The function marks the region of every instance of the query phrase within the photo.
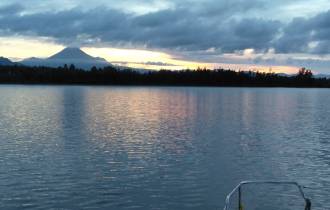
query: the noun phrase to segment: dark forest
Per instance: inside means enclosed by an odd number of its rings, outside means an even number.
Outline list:
[[[77,85],[81,84],[96,85],[130,85],[175,86],[221,86],[244,87],[323,87],[327,88],[330,87],[330,79],[324,78],[315,78],[310,70],[304,68],[300,69],[298,73],[290,76],[271,73],[244,71],[237,71],[222,69],[218,69],[212,70],[199,68],[195,70],[191,70],[171,71],[167,70],[153,71],[140,71],[132,69],[119,69],[113,66],[98,69],[94,67],[89,71],[78,69],[73,65],[55,68],[43,67],[29,67],[17,65],[15,66],[0,66],[0,84],[68,84]]]

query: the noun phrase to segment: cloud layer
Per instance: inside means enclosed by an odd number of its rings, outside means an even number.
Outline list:
[[[257,50],[264,50],[270,47],[271,42],[275,37],[279,31],[281,25],[279,21],[267,20],[259,18],[252,18],[238,19],[230,16],[211,14],[211,17],[206,15],[207,10],[190,11],[183,8],[168,9],[137,16],[133,14],[127,14],[121,11],[107,8],[96,8],[85,11],[78,8],[52,13],[45,13],[21,14],[21,8],[14,5],[2,9],[10,12],[1,14],[0,23],[3,33],[52,37],[61,43],[68,44],[73,43],[83,45],[89,44],[106,43],[121,45],[131,44],[156,48],[191,50],[206,50],[210,48],[215,48],[225,52],[232,52],[236,50],[243,50],[249,48],[253,48]]]
[[[62,0],[62,7],[58,5],[57,9],[47,9],[47,4],[37,1],[26,0],[22,3],[16,2],[0,6],[0,35],[14,35],[52,37],[56,42],[66,45],[91,46],[104,45],[123,47],[127,46],[176,51],[181,52],[194,52],[199,55],[202,51],[205,55],[213,54],[220,55],[227,53],[237,53],[251,48],[257,53],[265,54],[271,50],[277,53],[286,54],[312,54],[321,55],[330,54],[330,11],[313,7],[306,15],[297,13],[296,17],[292,15],[284,17],[268,15],[279,10],[290,11],[294,8],[302,7],[308,1],[300,0],[296,1],[290,0],[286,1],[282,0],[277,1],[255,0],[248,1],[244,0],[206,0],[202,2],[196,0],[166,1],[147,0],[139,1],[141,6],[135,0],[126,0],[120,3],[116,7],[112,6],[113,1],[105,1],[101,0],[96,4],[91,5],[88,1],[79,1],[85,4],[79,4],[74,0]],[[50,6],[55,6],[57,1],[47,1]],[[320,0],[319,5],[328,6],[327,2]],[[32,9],[29,3],[39,5]],[[148,5],[154,5],[155,8],[148,8]],[[258,62],[263,62],[263,58],[259,58]]]

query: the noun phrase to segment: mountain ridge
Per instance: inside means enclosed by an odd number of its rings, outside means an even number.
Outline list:
[[[17,65],[17,64],[13,62],[9,59],[1,56],[0,59],[0,66],[10,66]]]
[[[91,68],[95,66],[95,67],[100,68],[108,66],[112,66],[112,64],[104,59],[105,58],[94,57],[88,54],[79,48],[78,48],[69,47],[65,48],[59,52],[47,58],[41,59],[43,58],[36,58],[34,57],[23,60],[21,63],[28,66],[37,66],[56,67],[54,68],[60,67],[65,65],[71,65],[71,64],[75,65],[75,67],[86,70],[90,70]]]

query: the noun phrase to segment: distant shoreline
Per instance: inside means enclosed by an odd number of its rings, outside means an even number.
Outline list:
[[[0,66],[0,84],[5,85],[70,85],[79,86],[83,85],[94,86],[145,86],[162,87],[166,86],[183,87],[226,87],[283,88],[330,88],[330,79],[324,78],[314,78],[310,70],[302,69],[295,76],[285,76],[273,73],[245,71],[237,72],[237,71],[221,69],[212,70],[204,69],[190,70],[172,71],[166,70],[142,72],[130,69],[120,69],[111,66],[98,69],[94,67],[89,71],[77,69],[72,65],[68,66],[66,65],[62,67],[57,68],[45,67],[9,66]]]
[[[16,86],[54,86],[54,87],[58,86],[62,86],[83,87],[143,87],[149,87],[153,88],[162,87],[175,87],[182,88],[186,87],[195,88],[251,88],[255,89],[264,88],[278,89],[282,88],[295,89],[329,89],[330,87],[318,86],[234,86],[236,85],[230,86],[224,86],[198,85],[161,85],[135,84],[105,84],[79,83],[0,83],[0,87],[3,86],[11,86],[9,85]]]

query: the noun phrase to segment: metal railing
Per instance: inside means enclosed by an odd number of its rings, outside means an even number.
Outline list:
[[[296,182],[284,181],[243,181],[233,189],[233,191],[228,194],[226,198],[224,210],[229,210],[230,200],[234,193],[238,191],[238,210],[243,210],[242,199],[242,187],[245,185],[258,184],[262,184],[281,185],[292,185],[297,187],[299,191],[302,198],[304,199],[305,203],[305,210],[311,210],[311,200],[306,197],[304,192],[303,190],[304,186],[301,185]]]

